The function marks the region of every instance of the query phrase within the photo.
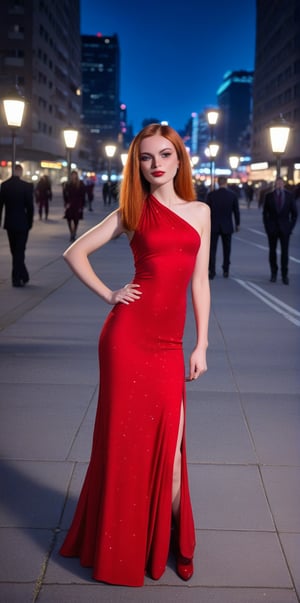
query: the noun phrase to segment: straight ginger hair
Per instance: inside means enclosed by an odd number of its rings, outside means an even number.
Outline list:
[[[150,191],[150,185],[143,176],[140,170],[140,144],[143,139],[155,135],[159,135],[169,140],[174,146],[176,150],[179,163],[178,171],[174,179],[174,188],[176,193],[179,197],[188,201],[195,200],[196,197],[192,179],[192,174],[189,156],[182,140],[178,133],[168,125],[154,124],[149,124],[134,138],[129,149],[127,161],[124,169],[122,182],[120,192],[120,207],[123,225],[127,229],[131,231],[136,229],[142,212],[143,204]]]

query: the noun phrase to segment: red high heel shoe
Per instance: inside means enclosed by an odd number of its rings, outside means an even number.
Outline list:
[[[179,553],[176,558],[176,567],[177,573],[182,580],[186,581],[190,580],[193,575],[194,571],[193,563],[193,559],[184,558]]]

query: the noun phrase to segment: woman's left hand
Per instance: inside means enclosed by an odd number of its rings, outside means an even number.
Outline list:
[[[190,359],[189,370],[189,374],[186,378],[186,381],[191,381],[196,379],[202,375],[207,371],[206,350],[200,349],[195,348],[191,355]]]

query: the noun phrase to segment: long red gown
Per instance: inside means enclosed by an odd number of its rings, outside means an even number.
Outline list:
[[[139,283],[142,297],[128,305],[116,304],[105,321],[99,341],[100,383],[98,408],[96,417],[91,458],[73,521],[60,552],[65,556],[78,556],[83,566],[93,567],[93,577],[97,580],[119,585],[142,586],[146,570],[156,580],[163,574],[168,558],[172,517],[172,486],[173,468],[182,401],[185,409],[185,375],[182,342],[186,311],[186,294],[200,244],[200,236],[193,227],[150,195],[145,202],[140,222],[131,242],[136,271],[133,282]],[[188,482],[185,437],[184,433],[182,446],[181,490],[178,541],[179,550],[184,557],[192,558],[195,545],[195,534]]]

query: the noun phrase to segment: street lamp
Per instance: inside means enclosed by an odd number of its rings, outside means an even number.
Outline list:
[[[229,163],[231,168],[232,174],[233,176],[236,169],[237,170],[239,163],[240,159],[239,156],[237,156],[231,155],[233,156],[229,156]]]
[[[70,129],[65,129],[63,132],[65,144],[67,152],[67,162],[68,176],[68,180],[70,180],[71,168],[71,155],[72,149],[74,149],[76,145],[78,136],[78,130],[68,128]]]
[[[16,90],[12,95],[7,96],[3,101],[3,105],[7,124],[11,129],[12,137],[12,176],[14,172],[16,160],[16,133],[17,129],[21,127],[24,113],[25,105],[25,101],[18,94]]]
[[[108,161],[108,203],[111,204],[111,161],[115,154],[116,150],[116,145],[110,144],[106,145],[105,146],[105,151]]]
[[[191,158],[191,162],[192,168],[196,168],[194,167],[198,164],[199,160],[199,156],[195,155],[194,154]]]
[[[276,178],[280,177],[281,163],[281,158],[285,151],[287,144],[290,132],[290,128],[285,120],[281,117],[278,122],[274,123],[269,129],[272,151],[276,158]]]
[[[211,182],[211,187],[213,191],[215,188],[214,174],[215,172],[215,160],[219,150],[219,144],[215,141],[210,141],[208,145],[209,154],[210,162]]]
[[[128,153],[121,153],[120,157],[121,157],[122,166],[125,167],[128,157]]]
[[[215,134],[215,127],[218,121],[219,115],[219,111],[216,109],[210,109],[212,110],[208,110],[206,114],[208,123],[210,127],[210,139],[213,140],[214,140]]]

